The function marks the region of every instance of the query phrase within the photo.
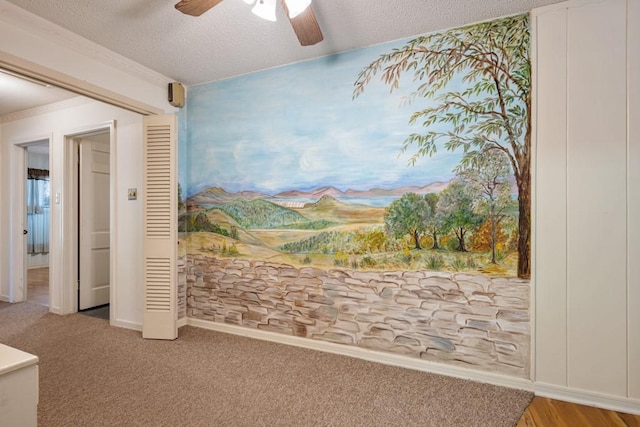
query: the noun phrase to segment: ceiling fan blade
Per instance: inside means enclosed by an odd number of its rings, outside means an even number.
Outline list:
[[[203,14],[221,2],[223,0],[182,0],[174,6],[176,9],[185,14],[193,16],[199,16]]]
[[[307,9],[294,18],[289,18],[294,31],[299,41],[302,46],[308,46],[316,44],[323,40],[323,35],[311,6],[308,6]],[[284,0],[282,0],[281,3],[286,15],[288,16],[288,9]]]

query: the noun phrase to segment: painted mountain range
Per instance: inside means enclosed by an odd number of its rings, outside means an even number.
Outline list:
[[[367,190],[354,190],[350,189],[342,191],[332,186],[326,186],[307,191],[293,190],[282,192],[272,195],[258,192],[244,191],[233,193],[219,187],[209,187],[195,194],[187,199],[187,205],[205,205],[226,203],[236,199],[242,199],[249,201],[258,199],[273,200],[293,198],[315,198],[319,199],[325,196],[330,196],[333,198],[363,198],[386,197],[395,196],[399,197],[407,193],[414,193],[422,195],[432,193],[439,193],[447,187],[450,182],[436,182],[423,186],[404,186],[390,189],[374,188]]]

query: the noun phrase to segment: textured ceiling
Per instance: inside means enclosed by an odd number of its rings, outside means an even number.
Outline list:
[[[68,0],[64,1],[40,0],[8,0],[9,2],[171,78],[189,85],[213,81],[264,69],[415,35],[503,16],[530,11],[534,7],[560,2],[560,0],[313,0],[313,7],[325,38],[323,42],[311,47],[300,46],[282,10],[278,7],[278,21],[274,23],[260,19],[251,13],[250,7],[240,0],[226,0],[199,18],[181,14],[173,7],[176,0]]]

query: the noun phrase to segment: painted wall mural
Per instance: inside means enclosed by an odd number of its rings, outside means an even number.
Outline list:
[[[182,265],[187,289],[187,316],[416,357],[524,377],[529,377],[530,315],[530,189],[531,115],[528,17],[523,15],[395,42],[194,87],[189,92],[181,151],[179,227],[187,256]]]

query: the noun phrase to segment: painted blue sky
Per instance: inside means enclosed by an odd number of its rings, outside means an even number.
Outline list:
[[[232,192],[247,190],[273,194],[292,189],[307,190],[323,186],[333,186],[342,190],[351,189],[390,188],[408,185],[422,185],[451,179],[462,154],[440,149],[436,156],[422,158],[412,167],[407,162],[413,150],[401,155],[402,143],[409,134],[423,131],[419,125],[411,126],[407,123],[411,113],[426,107],[424,98],[406,106],[402,99],[416,86],[409,74],[401,81],[400,88],[393,93],[379,80],[372,81],[359,98],[352,99],[353,85],[361,71],[380,55],[404,44],[405,40],[308,61],[190,88],[186,110],[187,124],[181,143],[180,180],[188,196],[206,187],[217,186]]]

